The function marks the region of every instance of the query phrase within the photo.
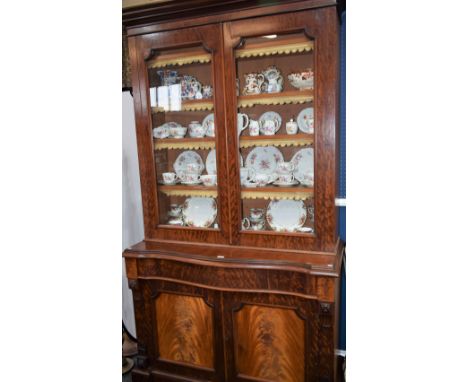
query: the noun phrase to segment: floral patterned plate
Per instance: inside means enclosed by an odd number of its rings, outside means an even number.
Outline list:
[[[199,154],[194,151],[184,151],[178,156],[173,165],[174,170],[179,177],[186,171],[186,167],[188,163],[198,163],[201,167],[200,174],[202,173],[205,167],[202,159]]]
[[[210,113],[212,114],[208,114],[204,119],[203,118],[202,125],[205,129],[205,135],[208,137],[215,137],[214,118],[214,113]]]
[[[294,169],[293,173],[295,179],[302,183],[304,182],[304,175],[307,173],[314,173],[314,152],[313,148],[304,148],[295,153],[291,160],[291,163],[294,163]]]
[[[209,228],[214,222],[216,218],[217,214],[217,206],[216,202],[213,198],[197,197],[190,197],[185,200],[182,211],[183,219],[186,225],[190,227]]]
[[[308,134],[313,134],[314,132],[314,111],[312,107],[311,107],[303,109],[299,114],[298,113],[297,120],[298,126],[301,131]]]
[[[271,228],[276,231],[285,232],[294,232],[304,225],[307,215],[307,211],[303,201],[289,200],[272,200],[268,206],[266,214],[266,219]]]
[[[257,147],[250,151],[246,159],[246,167],[253,168],[256,174],[273,174],[275,171],[278,163],[284,161],[283,156],[280,150],[273,146],[268,146],[264,147]]]
[[[206,169],[208,174],[211,175],[215,175],[217,174],[216,169],[216,149],[212,149],[209,153],[206,159]],[[239,152],[239,158],[240,166],[243,167],[243,159]]]

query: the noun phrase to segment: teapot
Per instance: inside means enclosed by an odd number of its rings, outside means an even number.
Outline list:
[[[268,82],[264,82],[262,90],[267,93],[274,93],[281,92],[283,88],[283,78],[280,71],[275,66],[271,66],[262,72],[264,77]]]
[[[260,73],[249,73],[244,75],[245,81],[245,86],[243,90],[243,95],[248,95],[257,94],[261,93],[262,85],[264,83],[265,79],[264,75]]]

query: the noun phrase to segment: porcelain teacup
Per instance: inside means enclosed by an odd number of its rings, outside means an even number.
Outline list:
[[[173,184],[176,182],[177,178],[177,177],[176,173],[172,172],[166,172],[162,174],[163,178],[163,182],[166,184]]]
[[[292,118],[290,121],[286,123],[286,130],[287,134],[292,135],[292,134],[296,134],[298,130],[298,126],[297,122],[295,122]]]
[[[200,175],[197,173],[190,173],[186,172],[184,177],[183,182],[188,183],[198,183],[200,179]]]
[[[289,173],[285,174],[279,174],[278,177],[278,181],[279,183],[288,184],[292,183],[294,179],[294,175],[292,173]]]
[[[261,187],[264,186],[265,186],[275,180],[276,179],[272,176],[274,175],[265,174],[259,173],[261,174],[256,174],[254,178],[256,184]]]
[[[295,167],[293,162],[281,162],[277,164],[276,170],[278,174],[287,174],[292,173]]]
[[[177,126],[179,127],[171,127],[170,130],[170,136],[171,134],[174,138],[178,138],[179,139],[184,137],[187,131],[187,128],[182,126]]]
[[[259,123],[258,121],[254,120],[251,119],[249,125],[249,135],[252,136],[258,136],[260,128]]]
[[[217,183],[217,175],[202,175],[200,178],[204,185],[207,186],[215,186]]]

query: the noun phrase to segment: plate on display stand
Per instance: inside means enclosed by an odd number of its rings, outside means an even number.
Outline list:
[[[289,200],[272,200],[268,206],[266,214],[266,219],[271,228],[276,231],[283,232],[294,232],[303,226],[306,221],[307,211],[303,201]]]
[[[205,128],[205,135],[208,137],[215,137],[214,117],[214,113],[212,113],[208,115],[203,119],[202,124],[203,128]]]
[[[216,149],[212,149],[207,156],[206,161],[206,166],[207,174],[211,175],[215,175],[217,174],[216,167]],[[243,159],[239,152],[239,157],[240,167],[243,167]]]
[[[291,160],[291,163],[294,163],[294,168],[293,173],[295,179],[302,183],[307,183],[305,178],[305,174],[314,173],[314,152],[313,148],[304,148],[295,153]]]
[[[313,134],[314,132],[314,111],[312,107],[311,107],[303,109],[299,114],[298,113],[297,120],[298,126],[301,131],[307,134]]]
[[[216,218],[217,214],[217,205],[215,199],[207,197],[191,197],[186,199],[183,205],[182,213],[185,224],[190,227],[205,228],[209,228],[214,222]]]
[[[267,146],[265,147],[257,147],[250,151],[246,159],[246,167],[252,168],[255,172],[255,174],[273,174],[275,171],[278,163],[285,161],[280,150],[273,146]]]
[[[175,161],[173,165],[175,173],[180,177],[186,172],[187,168],[187,164],[192,163],[198,163],[201,167],[200,174],[202,173],[205,167],[202,159],[199,154],[194,151],[185,151],[180,154]]]

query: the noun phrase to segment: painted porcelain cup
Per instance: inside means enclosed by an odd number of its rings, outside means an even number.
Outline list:
[[[252,136],[258,136],[259,134],[260,129],[259,122],[251,119],[249,125],[249,135]]]
[[[276,170],[278,174],[289,174],[293,172],[294,168],[295,167],[293,162],[281,162],[277,164]]]
[[[162,174],[163,178],[163,182],[166,184],[173,184],[176,182],[177,178],[177,177],[176,173],[172,172],[166,172]]]
[[[187,173],[189,172],[185,173],[184,180],[185,183],[198,183],[200,179],[200,175],[197,173]]]
[[[171,134],[174,138],[178,138],[179,139],[184,137],[187,131],[187,128],[182,126],[177,126],[179,127],[171,127],[170,130],[170,136]]]
[[[292,183],[294,179],[294,175],[292,173],[289,173],[285,174],[279,174],[278,177],[278,181],[281,183],[287,184]]]
[[[217,183],[217,175],[202,175],[200,178],[204,185],[207,186],[215,186]]]
[[[255,179],[255,183],[260,187],[265,186],[275,180],[276,179],[272,176],[274,175],[265,174],[259,173],[261,174],[256,174],[254,178]]]
[[[193,121],[188,125],[189,131],[189,133],[190,137],[195,138],[200,138],[204,136],[206,131],[206,127],[204,127],[197,121]]]

